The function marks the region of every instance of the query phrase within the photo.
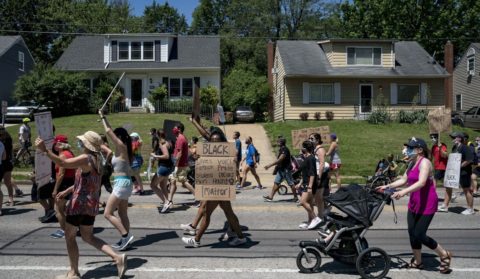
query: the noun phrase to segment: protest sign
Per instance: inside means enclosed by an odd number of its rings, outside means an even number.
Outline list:
[[[441,107],[430,111],[428,114],[427,118],[429,125],[429,129],[430,133],[451,132],[451,109],[449,109]]]
[[[195,198],[198,200],[222,200],[227,201],[235,199],[236,191],[234,185],[236,174],[236,164],[234,160],[236,152],[234,143],[215,142],[211,143],[203,143],[197,144],[197,152],[201,157],[195,162]]]
[[[461,160],[461,153],[452,153],[448,155],[448,159],[444,180],[444,187],[453,188],[458,189],[459,187],[460,176]]]
[[[53,145],[53,127],[51,113],[49,112],[44,112],[40,113],[37,113],[34,115],[37,132],[40,138],[44,140],[46,148],[51,150]],[[35,182],[39,188],[49,183],[51,179],[52,170],[51,167],[51,160],[44,153],[40,152],[35,152]]]
[[[308,136],[313,133],[317,133],[321,134],[322,142],[328,144],[330,143],[330,131],[329,126],[321,126],[319,127],[308,128],[297,130],[293,130],[291,131],[292,135],[292,144],[293,148],[297,149],[301,149],[303,141],[308,140]]]

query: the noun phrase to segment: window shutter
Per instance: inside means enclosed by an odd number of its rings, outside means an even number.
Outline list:
[[[167,77],[163,77],[162,80],[162,84],[165,85],[165,86],[167,90],[168,93],[169,91],[169,78]]]
[[[337,104],[341,104],[341,84],[337,82],[335,83],[334,84],[334,94],[335,102],[333,103]]]
[[[155,40],[154,43],[155,58],[155,62],[160,62],[161,60],[161,41],[159,40]]]
[[[303,102],[301,103],[305,104],[309,104],[309,99],[310,87],[308,82],[303,82]]]
[[[115,40],[111,42],[111,54],[110,61],[117,61],[118,51],[118,45],[116,40]]]
[[[392,105],[396,105],[398,100],[397,91],[397,84],[395,83],[391,83],[390,86],[390,102]]]
[[[427,92],[427,83],[421,83],[420,90],[421,94],[420,92],[420,98],[421,104],[427,104],[427,97],[428,99]]]

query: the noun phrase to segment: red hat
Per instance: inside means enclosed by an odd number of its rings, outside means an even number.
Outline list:
[[[67,136],[63,135],[59,135],[55,136],[54,140],[54,144],[61,142],[62,143],[68,143],[68,139]]]

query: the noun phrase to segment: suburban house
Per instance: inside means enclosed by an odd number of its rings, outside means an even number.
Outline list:
[[[96,77],[100,74],[110,73],[119,78],[124,71],[126,75],[118,85],[123,88],[127,108],[139,108],[152,107],[147,98],[150,91],[163,84],[167,86],[169,99],[177,99],[192,98],[193,94],[203,87],[210,85],[215,86],[220,90],[220,41],[218,37],[198,36],[184,36],[171,34],[150,33],[146,34],[107,34],[99,36],[79,36],[74,39],[55,65],[57,68],[69,71],[84,72],[88,74],[91,91],[94,89]]]
[[[272,90],[270,110],[273,114],[274,121],[297,120],[300,113],[308,112],[311,120],[315,112],[320,112],[323,119],[326,111],[332,111],[336,119],[365,119],[375,108],[376,102],[382,102],[393,112],[403,109],[411,111],[413,103],[418,108],[435,108],[446,105],[447,82],[452,76],[441,66],[415,41],[374,40],[352,39],[332,39],[323,41],[277,41],[275,50],[272,43],[268,44],[267,51],[269,62],[269,80]]]
[[[480,43],[471,43],[457,65],[453,73],[453,111],[465,111],[474,106],[480,106],[480,76]]]
[[[0,36],[0,99],[3,101],[7,101],[11,103],[16,81],[23,75],[27,73],[33,69],[35,64],[34,59],[29,50],[25,42],[21,36]]]

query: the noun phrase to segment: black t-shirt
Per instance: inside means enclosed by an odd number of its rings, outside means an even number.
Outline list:
[[[472,167],[473,157],[473,153],[470,147],[463,144],[459,145],[461,146],[453,146],[452,151],[452,153],[459,153],[461,154],[461,158],[462,164],[465,160],[470,162],[465,167],[461,167],[461,175],[471,175],[472,173]]]
[[[4,144],[6,155],[6,157],[5,161],[10,161],[12,160],[13,148],[12,138],[10,137],[6,137],[2,143]]]
[[[279,153],[277,159],[280,158],[281,154],[285,155],[284,159],[278,164],[278,169],[282,170],[286,170],[285,169],[291,170],[291,155],[289,149],[285,146],[283,146],[279,148]]]
[[[302,172],[302,179],[303,177],[302,183],[304,186],[308,186],[309,182],[309,177],[311,176],[315,176],[313,186],[315,187],[317,184],[317,178],[316,161],[314,155],[310,154],[309,156],[305,158],[300,167],[300,168]]]

